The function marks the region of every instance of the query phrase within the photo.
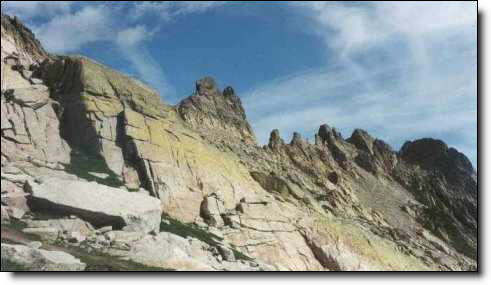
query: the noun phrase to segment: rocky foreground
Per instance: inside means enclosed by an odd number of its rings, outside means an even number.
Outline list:
[[[285,142],[277,130],[273,131],[268,146],[258,145],[239,98],[230,86],[221,91],[212,78],[197,80],[195,93],[174,107],[162,101],[158,93],[145,84],[82,56],[62,56],[48,54],[30,31],[15,18],[1,16],[1,250],[2,270],[70,271],[89,270],[190,270],[198,271],[347,270],[477,270],[477,175],[468,159],[461,153],[438,140],[424,139],[406,143],[399,152],[362,130],[355,130],[350,138],[344,139],[336,129],[326,125],[321,125],[312,144],[296,133],[290,142]]]

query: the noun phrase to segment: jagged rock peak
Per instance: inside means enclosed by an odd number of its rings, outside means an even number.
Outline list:
[[[214,78],[207,76],[196,82],[196,93],[197,95],[206,96],[216,95],[220,94],[217,84]]]
[[[321,125],[318,132],[318,136],[321,140],[326,141],[330,140],[328,139],[331,138],[338,140],[343,139],[343,138],[340,132],[338,132],[335,128],[331,128],[329,125],[325,124]]]
[[[430,138],[425,138],[413,141],[408,141],[404,144],[399,152],[399,156],[408,163],[415,164],[427,169],[437,168],[446,173],[457,170],[470,174],[474,173],[475,171],[472,164],[466,156],[453,148],[449,148],[443,141]]]
[[[235,90],[230,86],[229,86],[225,88],[223,92],[223,95],[227,97],[235,96]]]
[[[369,152],[371,154],[373,154],[373,144],[375,140],[372,136],[369,135],[365,130],[359,129],[355,129],[353,133],[350,138],[347,139],[347,141],[354,145],[357,149]]]
[[[277,149],[281,146],[284,145],[284,142],[280,135],[280,133],[278,129],[276,129],[272,131],[270,135],[269,144],[268,144],[271,149]]]
[[[296,132],[294,132],[293,135],[292,140],[290,144],[293,145],[299,145],[299,146],[303,144],[305,142],[302,137],[300,133]]]
[[[234,89],[229,86],[222,93],[214,79],[208,76],[201,79],[196,82],[196,90],[194,94],[180,102],[176,107],[182,119],[188,123],[195,129],[201,131],[205,131],[204,135],[215,141],[220,137],[228,133],[226,140],[234,139],[238,138],[244,142],[256,144],[255,136],[250,125],[247,121],[246,115],[240,97],[236,95]]]
[[[2,230],[10,222],[22,221],[27,226],[22,232],[39,236],[42,242],[28,245],[36,248],[56,244],[58,248],[85,254],[95,251],[110,255],[90,265],[95,269],[106,268],[105,258],[111,268],[125,270],[112,262],[118,257],[133,262],[141,270],[143,265],[166,269],[203,271],[286,270],[379,270],[477,270],[477,178],[457,169],[466,167],[465,161],[452,149],[439,150],[449,163],[445,175],[434,175],[439,166],[427,171],[415,165],[397,161],[397,156],[383,141],[373,141],[373,155],[345,141],[336,130],[326,125],[321,127],[316,137],[317,147],[312,146],[296,132],[293,137],[293,146],[285,145],[278,151],[256,146],[239,97],[231,87],[221,92],[214,79],[205,78],[197,83],[197,92],[175,108],[162,103],[158,94],[141,83],[88,59],[74,56],[51,56],[37,68],[38,61],[17,40],[23,38],[7,33],[2,21],[1,171],[2,204],[1,210]],[[6,240],[17,241],[19,228],[13,223],[7,232]],[[71,217],[46,220],[46,215],[54,212]],[[272,144],[283,143],[277,130],[271,136]],[[406,146],[403,156],[412,157],[412,144]],[[17,255],[6,259],[15,263]],[[85,148],[94,146],[94,154]],[[2,242],[2,260],[5,251]],[[247,250],[247,257],[240,250]]]
[[[39,40],[35,36],[32,31],[23,24],[20,21],[17,17],[13,17],[6,15],[1,15],[1,26],[2,42],[2,46],[7,45],[14,45],[19,52],[24,53],[30,56],[33,60],[37,61],[41,61],[45,59],[48,55],[46,51],[43,48]],[[6,42],[11,39],[14,42]]]

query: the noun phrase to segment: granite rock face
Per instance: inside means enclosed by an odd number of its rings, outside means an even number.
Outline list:
[[[82,271],[86,268],[86,264],[82,263],[80,260],[64,252],[56,251],[50,251],[33,248],[21,245],[12,245],[1,243],[1,255],[2,263],[10,262],[23,267],[24,270],[37,271]]]
[[[444,142],[432,139],[422,139],[411,142],[407,142],[402,146],[399,156],[405,165],[397,170],[395,176],[406,188],[413,193],[418,200],[426,206],[420,213],[417,218],[429,229],[446,242],[450,244],[460,251],[464,252],[477,259],[477,233],[478,227],[477,223],[478,215],[477,193],[478,188],[477,175],[470,162],[465,155],[453,148],[449,148]]]
[[[258,146],[239,97],[231,86],[221,91],[214,79],[207,77],[197,81],[195,93],[175,106],[164,103],[158,93],[141,82],[82,56],[56,56],[47,54],[33,35],[16,19],[2,16],[1,172],[2,192],[2,225],[23,223],[28,227],[23,231],[41,237],[44,243],[54,242],[124,258],[152,267],[180,270],[477,270],[477,174],[463,154],[439,141],[426,139],[406,143],[400,151],[395,151],[386,143],[362,130],[355,130],[347,140],[334,128],[326,124],[320,126],[312,144],[295,132],[291,140],[284,140],[277,129],[272,131],[268,146]]]

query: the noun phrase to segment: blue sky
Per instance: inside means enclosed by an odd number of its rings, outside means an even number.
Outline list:
[[[386,141],[397,150],[405,141],[425,137],[439,138],[463,152],[477,165],[477,2],[467,2],[225,2],[217,1],[195,2],[70,2],[2,1],[2,12],[21,17],[38,36],[50,52],[68,54],[83,54],[144,80],[159,91],[164,101],[173,104],[193,93],[194,81],[206,75],[214,76],[222,87],[232,85],[244,102],[248,117],[261,143],[266,143],[271,129],[278,128],[287,141],[295,130],[310,139],[323,122],[336,127],[347,137],[356,128],[361,128]]]

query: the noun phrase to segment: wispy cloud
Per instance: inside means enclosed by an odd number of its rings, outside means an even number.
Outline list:
[[[163,19],[168,21],[180,16],[188,15],[189,14],[202,13],[208,10],[219,7],[224,6],[228,1],[167,1],[163,2],[157,1],[143,1],[135,3],[135,12],[133,16],[134,18],[138,18],[144,15],[156,15]]]
[[[47,17],[55,15],[62,13],[64,14],[70,11],[71,7],[77,1],[1,1],[2,12],[12,14],[17,16],[25,20],[29,20],[34,17]]]
[[[72,13],[68,13],[53,17],[50,21],[43,24],[37,27],[33,27],[34,32],[41,40],[44,46],[49,50],[55,52],[75,52],[79,50],[85,45],[100,41],[105,41],[109,38],[112,38],[114,28],[112,14],[110,9],[102,5],[96,6],[86,6],[79,10]]]
[[[321,49],[325,50],[325,64],[323,68],[298,72],[251,88],[243,97],[249,116],[261,142],[265,143],[272,129],[279,128],[286,137],[296,130],[310,136],[321,123],[328,123],[340,128],[346,136],[355,128],[364,128],[397,147],[406,140],[424,136],[441,138],[462,150],[475,162],[477,158],[477,64],[476,3],[472,2],[289,2],[281,6],[296,12],[303,31],[315,36]],[[175,99],[173,88],[165,79],[165,64],[155,60],[147,48],[161,28],[178,18],[207,12],[228,5],[227,1],[165,1],[126,2],[110,3],[38,1],[2,1],[2,11],[19,16],[28,22],[35,19],[37,24],[31,26],[49,50],[55,52],[76,52],[93,43],[108,42],[115,44],[121,55],[142,78],[160,91],[164,98]]]
[[[132,65],[139,75],[139,78],[158,90],[163,94],[171,96],[176,93],[174,89],[166,80],[164,71],[158,62],[155,61],[148,51],[145,45],[145,41],[149,41],[153,35],[153,32],[149,32],[145,26],[141,25],[138,26],[119,31],[115,40],[121,52]]]
[[[157,2],[145,1],[133,3],[128,2],[112,3],[108,4],[97,2],[78,3],[74,1],[2,1],[2,11],[18,16],[27,21],[36,18],[42,18],[39,25],[32,25],[33,30],[48,50],[57,53],[73,53],[78,52],[88,45],[101,42],[110,42],[115,44],[123,57],[131,63],[139,78],[143,79],[157,89],[163,97],[175,97],[175,91],[165,78],[164,68],[152,56],[146,47],[161,26],[151,27],[145,19],[150,15],[154,15],[169,21],[189,14],[202,13],[216,7],[224,6],[225,2],[219,1],[205,1],[201,2],[185,1],[175,1]],[[122,17],[129,17],[132,21],[121,21]]]
[[[326,58],[331,63],[318,70],[312,70],[258,86],[245,95],[244,101],[260,141],[266,143],[271,128],[279,128],[286,137],[294,131],[301,131],[307,136],[312,136],[319,124],[326,123],[339,127],[346,136],[355,128],[362,128],[398,147],[406,140],[427,136],[452,139],[447,143],[459,147],[476,163],[477,139],[477,54],[476,31],[477,19],[475,3],[380,2],[362,3],[315,2],[296,2],[290,4],[305,17],[309,33],[315,34],[323,43],[326,49]]]

